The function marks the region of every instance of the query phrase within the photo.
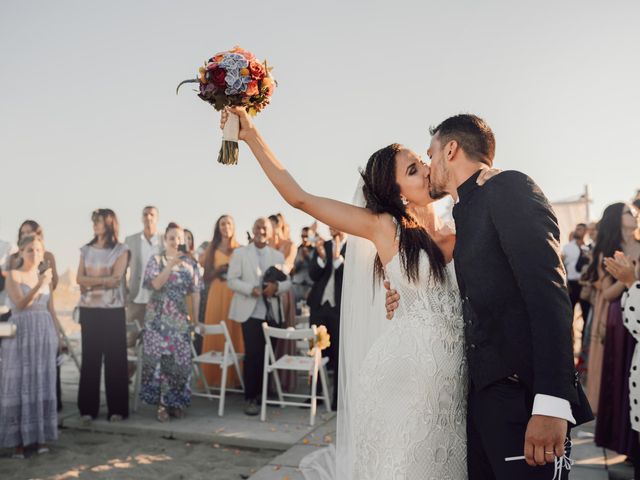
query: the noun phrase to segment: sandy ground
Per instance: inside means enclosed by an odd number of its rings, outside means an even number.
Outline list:
[[[50,480],[85,479],[151,479],[155,480],[200,479],[231,480],[246,479],[280,452],[264,450],[260,451],[231,449],[216,444],[194,443],[171,439],[129,436],[68,430],[61,430],[59,440],[53,443],[49,454],[40,455],[28,450],[26,460],[11,459],[12,450],[0,450],[0,479],[11,480],[45,479]]]

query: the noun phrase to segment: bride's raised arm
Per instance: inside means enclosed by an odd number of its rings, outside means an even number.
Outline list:
[[[323,197],[313,195],[304,190],[278,160],[253,124],[250,117],[242,107],[234,107],[223,113],[221,127],[226,121],[228,114],[238,115],[240,119],[240,128],[239,139],[245,141],[250,148],[268,178],[288,204],[307,213],[316,219],[346,233],[369,239],[375,243],[386,230],[383,226],[385,222],[384,217],[369,210],[346,203]]]

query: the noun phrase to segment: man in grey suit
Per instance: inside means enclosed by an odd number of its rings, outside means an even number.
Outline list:
[[[125,242],[129,248],[128,279],[128,288],[126,310],[127,323],[131,323],[137,320],[140,326],[143,326],[146,306],[150,298],[151,292],[142,286],[145,268],[150,258],[154,255],[159,254],[163,247],[163,235],[157,232],[158,210],[155,206],[146,206],[142,213],[143,231],[126,237]],[[136,335],[129,337],[128,341],[130,348],[135,343]]]
[[[281,269],[285,259],[282,253],[268,246],[268,240],[271,236],[272,223],[266,218],[260,218],[255,221],[253,228],[254,241],[250,245],[236,249],[231,258],[227,276],[228,286],[234,293],[229,313],[230,319],[242,324],[245,347],[244,370],[245,398],[246,402],[245,411],[246,415],[255,415],[259,414],[258,401],[262,388],[264,362],[265,342],[262,326],[267,314],[266,301],[270,302],[272,311],[277,315],[278,307],[276,296],[290,290],[292,285],[289,279],[283,282],[263,283],[264,274],[272,265]]]

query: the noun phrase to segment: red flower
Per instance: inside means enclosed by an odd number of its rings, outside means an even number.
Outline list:
[[[265,75],[266,72],[264,66],[260,63],[256,61],[251,61],[249,64],[249,70],[251,75],[253,79],[258,80],[262,79]]]
[[[211,78],[213,83],[218,87],[225,87],[226,83],[225,79],[226,73],[224,69],[217,67],[211,71]]]
[[[251,96],[253,96],[259,94],[258,81],[256,80],[252,80],[247,86],[246,95]]]

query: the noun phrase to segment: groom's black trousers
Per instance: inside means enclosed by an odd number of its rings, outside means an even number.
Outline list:
[[[544,466],[531,467],[523,460],[505,462],[505,458],[524,455],[524,441],[527,425],[531,415],[534,396],[519,382],[503,379],[479,391],[470,386],[467,423],[468,458],[467,456],[469,480],[551,480],[554,475],[554,467],[552,463]],[[563,469],[562,480],[568,479],[568,472]],[[566,447],[568,457],[571,451]]]

